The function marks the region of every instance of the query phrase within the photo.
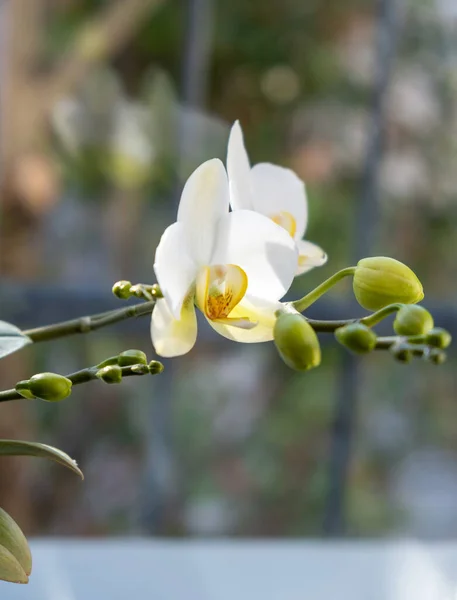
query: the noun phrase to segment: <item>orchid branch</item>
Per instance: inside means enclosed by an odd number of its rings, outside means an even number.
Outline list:
[[[106,312],[78,318],[55,324],[40,327],[22,331],[23,334],[27,336],[34,342],[39,342],[51,340],[75,334],[84,334],[121,322],[130,318],[134,318],[144,316],[151,314],[156,302],[155,298],[144,303],[113,310]]]
[[[163,365],[157,361],[152,361],[148,364],[139,363],[123,366],[119,366],[119,357],[113,357],[96,366],[85,368],[65,376],[65,377],[50,373],[41,375],[47,376],[47,382],[44,376],[41,383],[42,387],[47,386],[51,391],[57,379],[66,379],[71,382],[71,386],[83,384],[95,380],[100,380],[106,383],[120,383],[124,377],[139,376],[150,374],[151,375],[157,374],[163,371]],[[16,388],[0,391],[0,402],[24,399],[24,395],[18,392]],[[18,385],[28,382],[18,382],[17,387],[22,390],[25,387]]]

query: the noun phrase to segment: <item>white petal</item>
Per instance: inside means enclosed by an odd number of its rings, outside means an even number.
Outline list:
[[[211,264],[232,264],[241,267],[245,272],[248,278],[247,294],[260,298],[273,301],[280,299],[289,289],[295,274],[298,256],[295,242],[285,230],[266,217],[252,211],[239,210],[230,213],[219,222],[217,241]]]
[[[167,302],[163,299],[158,300],[152,314],[151,323],[151,336],[154,347],[157,354],[164,357],[170,357],[179,356],[185,354],[191,350],[195,343],[197,335],[197,324],[195,310],[192,296],[190,296],[183,305],[179,320],[175,319],[168,307]]]
[[[299,251],[298,264],[296,275],[302,274],[310,270],[315,267],[321,266],[327,262],[328,256],[320,247],[306,240],[300,240],[296,243]]]
[[[247,318],[252,322],[258,323],[254,328],[246,328],[230,326],[216,322],[208,320],[209,324],[221,335],[231,340],[244,343],[256,343],[269,341],[273,340],[273,328],[276,320],[275,313],[281,307],[281,303],[277,302],[269,302],[248,296],[246,296],[230,314],[230,318],[240,319]]]
[[[215,226],[220,217],[226,215],[229,210],[229,192],[227,176],[223,163],[218,159],[212,159],[199,166],[188,179],[184,187],[179,204],[177,220],[185,226],[190,251],[195,261],[201,265],[207,264],[213,247],[215,234]]]
[[[197,272],[197,268],[189,253],[184,227],[183,223],[174,223],[166,229],[162,236],[156,251],[154,269],[161,290],[172,312],[176,318],[179,318],[183,302],[189,291],[195,279]]]
[[[244,209],[254,210],[251,186],[251,169],[249,159],[244,144],[242,130],[238,120],[232,127],[229,138],[227,156],[227,168],[230,190],[230,203],[233,210]]]
[[[304,183],[292,170],[268,163],[259,163],[252,168],[251,175],[253,194],[253,209],[271,218],[282,212],[291,213],[296,223],[295,239],[298,240],[302,238],[306,230],[308,214],[306,191]]]

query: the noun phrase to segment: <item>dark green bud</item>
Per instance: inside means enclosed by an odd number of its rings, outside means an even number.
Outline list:
[[[152,375],[158,374],[162,373],[164,369],[164,365],[161,362],[152,360],[148,365],[149,373]]]
[[[362,354],[371,352],[376,347],[377,336],[370,328],[360,323],[353,323],[335,330],[335,338],[343,345],[355,353]]]
[[[132,296],[131,291],[132,283],[126,280],[122,280],[117,282],[113,285],[112,292],[115,296],[121,299],[128,299]]]
[[[428,360],[434,364],[439,365],[443,364],[446,361],[447,357],[446,353],[441,350],[442,349],[436,348],[432,348],[434,349],[431,349],[427,357],[426,356],[427,360]]]
[[[103,381],[108,384],[116,384],[121,383],[122,379],[122,369],[117,365],[108,365],[97,372],[96,376]]]
[[[138,364],[142,364],[147,365],[147,358],[145,353],[139,350],[132,349],[122,352],[118,357],[118,365],[122,367],[127,366]]]
[[[407,363],[411,362],[412,358],[413,358],[413,354],[411,350],[408,345],[400,342],[395,344],[391,346],[390,351],[396,360],[400,362]]]
[[[407,336],[422,335],[427,333],[434,327],[434,321],[432,316],[424,307],[417,305],[404,305],[398,310],[393,326],[395,331],[398,335]]]
[[[452,338],[449,332],[442,328],[433,328],[428,332],[425,340],[427,344],[435,347],[441,349],[445,349],[451,344]]]
[[[273,334],[274,334],[274,343],[283,361],[290,367],[296,370],[305,371],[313,368],[319,366],[321,359],[321,354],[320,345],[316,334],[314,330],[305,318],[300,313],[288,313],[284,312],[279,314],[275,323]]]
[[[353,282],[353,289],[357,300],[362,307],[368,310],[375,311],[394,303],[414,304],[422,300],[424,296],[421,282],[410,268],[395,259],[384,257],[369,257],[359,261],[354,273]]]
[[[29,388],[29,380],[22,380],[17,383],[15,387],[15,390],[24,398],[32,400],[36,398],[35,397],[31,392]]]
[[[32,568],[32,559],[30,549],[26,538],[17,524],[4,510],[0,508],[0,545],[10,552],[18,562],[25,573],[28,577],[30,575]]]
[[[35,398],[50,402],[57,402],[66,398],[71,394],[72,382],[65,377],[54,373],[41,373],[33,376],[27,381],[22,381],[16,384],[16,391],[26,398]]]

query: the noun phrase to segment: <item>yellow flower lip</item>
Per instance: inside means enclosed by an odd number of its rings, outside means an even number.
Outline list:
[[[195,297],[197,305],[209,320],[247,329],[253,328],[256,324],[246,317],[232,319],[229,315],[243,298],[247,290],[248,280],[246,273],[242,268],[236,265],[229,264],[227,265],[214,265],[201,268],[197,276]]]
[[[296,231],[297,228],[296,221],[294,217],[290,212],[286,211],[282,211],[272,216],[271,215],[271,220],[285,229],[294,239]]]

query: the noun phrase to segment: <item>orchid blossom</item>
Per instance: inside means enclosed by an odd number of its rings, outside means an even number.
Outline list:
[[[308,241],[302,239],[307,228],[307,202],[305,185],[292,170],[268,163],[260,163],[251,168],[249,159],[244,145],[242,129],[237,120],[231,130],[228,145],[227,162],[230,190],[230,202],[232,210],[253,210],[268,217],[287,231],[297,244],[298,256],[296,276],[306,272],[315,267],[323,265],[327,260],[327,255],[320,247]]]
[[[180,201],[176,222],[165,229],[156,252],[154,270],[164,298],[158,301],[152,315],[151,334],[154,347],[159,355],[169,357],[185,354],[194,346],[197,334],[197,323],[194,305],[198,307],[215,330],[226,338],[244,343],[272,341],[276,310],[281,306],[279,300],[285,294],[293,280],[297,261],[297,250],[294,242],[284,229],[262,215],[250,210],[229,211],[229,186],[226,172],[221,160],[215,159],[206,162],[196,169],[185,184]]]

